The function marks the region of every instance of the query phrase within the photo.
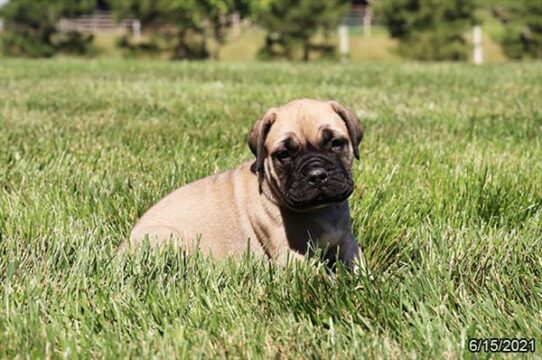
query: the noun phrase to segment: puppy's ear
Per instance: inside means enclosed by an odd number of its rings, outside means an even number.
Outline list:
[[[360,121],[358,117],[351,112],[335,101],[329,101],[329,103],[333,109],[342,119],[345,122],[353,148],[354,154],[357,159],[359,159],[359,151],[358,147],[363,137],[364,132],[364,128]]]
[[[251,165],[251,171],[258,174],[259,188],[261,193],[261,187],[264,175],[264,161],[267,155],[267,152],[265,146],[265,141],[272,125],[275,121],[276,117],[276,113],[274,107],[265,113],[253,126],[250,132],[248,143],[251,150],[256,157],[256,161]]]

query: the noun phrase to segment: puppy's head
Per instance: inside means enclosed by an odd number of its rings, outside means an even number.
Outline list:
[[[268,183],[271,190],[275,196],[283,205],[295,210],[303,210],[320,207],[334,203],[341,202],[349,197],[353,190],[351,168],[354,157],[359,158],[358,147],[363,135],[363,128],[356,116],[336,102],[303,99],[293,101],[277,108],[270,108],[253,126],[249,138],[249,146],[257,158],[251,169],[259,176],[260,190],[264,181]]]

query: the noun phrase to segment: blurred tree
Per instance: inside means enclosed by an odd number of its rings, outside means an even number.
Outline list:
[[[172,58],[177,59],[203,59],[209,56],[207,41],[209,36],[213,36],[215,43],[214,57],[218,58],[220,47],[225,41],[226,28],[230,25],[229,18],[235,11],[242,15],[248,12],[248,0],[126,0],[112,2],[113,8],[119,18],[136,18],[140,20],[143,27],[151,30],[157,36],[173,44],[173,51]],[[124,39],[125,44],[129,44],[128,39]],[[156,41],[156,38],[150,41]]]
[[[140,20],[143,28],[150,29],[152,34],[150,43],[146,43],[134,45],[126,38],[122,39],[121,43],[130,48],[138,48],[142,50],[158,48],[158,38],[162,38],[168,43],[173,43],[173,51],[172,58],[177,59],[200,59],[208,56],[204,34],[203,23],[203,16],[201,8],[197,6],[197,0],[179,0],[175,1],[165,0],[125,0],[125,1],[112,1],[113,9],[119,18],[135,18]]]
[[[335,31],[342,18],[348,9],[351,1],[345,0],[264,0],[253,3],[253,10],[259,23],[267,32],[264,48],[260,52],[261,57],[284,57],[294,60],[297,49],[301,49],[303,61],[309,61],[312,50],[327,54],[334,53],[334,46],[329,43],[330,34]],[[313,43],[314,36],[320,32],[324,38],[324,45],[319,45]]]
[[[476,8],[476,0],[385,0],[387,1],[376,2],[377,8],[375,12],[387,27],[392,37],[397,38],[400,42],[398,50],[401,55],[418,60],[464,60],[468,58],[469,47],[464,34],[475,22],[474,12]]]
[[[237,13],[240,17],[244,17],[248,15],[250,10],[249,0],[201,0],[198,3],[209,22],[210,28],[215,44],[212,58],[219,59],[220,49],[223,46],[226,39],[226,30],[232,25],[231,21],[233,13]]]
[[[4,32],[2,36],[3,50],[6,55],[36,57],[48,57],[53,55],[57,52],[74,53],[82,54],[88,51],[92,36],[73,31],[67,32],[58,32],[57,25],[60,18],[76,16],[94,11],[96,0],[53,0],[45,1],[23,0],[11,0],[0,9],[0,15],[4,20]]]
[[[505,26],[505,32],[499,40],[507,57],[513,59],[522,59],[527,58],[542,59],[542,1],[538,0],[524,0],[496,4],[492,5],[492,12]]]

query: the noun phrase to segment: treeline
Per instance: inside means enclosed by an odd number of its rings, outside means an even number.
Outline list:
[[[386,26],[391,36],[399,40],[399,53],[406,57],[421,60],[464,60],[468,58],[470,47],[464,34],[474,25],[482,22],[479,13],[485,11],[504,24],[505,32],[499,35],[496,40],[500,43],[507,57],[513,59],[542,58],[542,1],[535,0],[488,1],[480,0],[376,0],[377,12]]]
[[[58,25],[61,18],[71,18],[90,13],[97,8],[111,9],[119,21],[125,19],[138,19],[146,33],[143,41],[127,35],[118,40],[118,45],[130,52],[169,52],[171,59],[196,59],[217,58],[235,18],[250,19],[266,31],[265,44],[259,53],[261,58],[280,58],[310,60],[315,53],[318,57],[335,57],[334,33],[351,5],[350,0],[60,0],[10,0],[0,11],[4,24],[2,47],[4,53],[11,56],[48,57],[58,53],[87,54],[91,50],[92,36],[75,31],[60,31]],[[486,10],[505,25],[506,32],[498,39],[509,59],[542,58],[542,0],[529,0],[494,3],[475,0],[366,0],[380,23],[386,26],[391,36],[399,40],[398,52],[404,57],[421,60],[466,60],[470,49],[466,35],[473,25],[480,22],[476,15],[478,10]]]

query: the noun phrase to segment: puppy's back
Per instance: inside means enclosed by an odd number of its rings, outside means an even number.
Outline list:
[[[248,238],[255,238],[252,230],[242,226],[243,220],[248,215],[239,210],[247,207],[239,205],[249,200],[243,196],[244,191],[236,191],[239,187],[248,188],[253,187],[257,189],[256,176],[250,172],[250,166],[247,162],[239,168],[204,178],[183,186],[169,194],[145,212],[133,229],[130,236],[130,244],[124,241],[119,251],[123,252],[129,247],[136,247],[148,238],[151,247],[159,247],[170,241],[177,243],[192,252],[196,246],[204,253],[219,258],[228,255],[239,255],[246,251]]]

